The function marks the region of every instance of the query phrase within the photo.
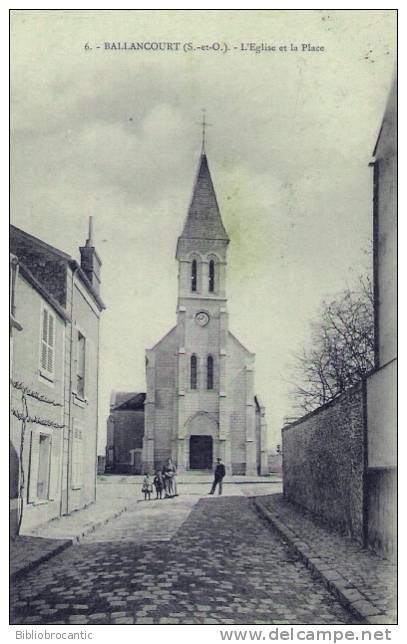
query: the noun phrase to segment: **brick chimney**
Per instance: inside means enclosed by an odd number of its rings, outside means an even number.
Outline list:
[[[100,271],[102,263],[93,244],[93,219],[91,215],[89,218],[89,231],[85,246],[79,248],[81,256],[81,268],[86,275],[91,284],[98,295],[100,294]]]

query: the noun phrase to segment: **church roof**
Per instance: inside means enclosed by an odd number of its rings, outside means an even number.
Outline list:
[[[146,397],[146,393],[128,392],[114,392],[112,396],[111,407],[111,411],[126,410],[144,410],[144,402]]]
[[[223,240],[230,241],[223,224],[214,189],[205,152],[202,152],[198,171],[187,218],[184,227],[181,238],[192,239],[208,239]]]
[[[255,355],[255,354],[249,351],[229,330],[228,332],[228,336],[246,353],[254,357]]]

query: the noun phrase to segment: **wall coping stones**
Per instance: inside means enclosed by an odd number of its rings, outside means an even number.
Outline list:
[[[259,514],[274,527],[310,570],[319,577],[325,586],[338,600],[343,606],[361,620],[360,624],[396,624],[397,620],[394,616],[379,609],[374,603],[374,597],[371,602],[368,596],[369,588],[365,586],[359,588],[347,579],[341,572],[341,564],[345,569],[347,562],[342,561],[338,552],[335,567],[320,553],[322,539],[318,540],[318,544],[308,545],[303,539],[304,534],[298,534],[300,530],[288,527],[288,523],[295,528],[295,521],[291,521],[288,516],[283,518],[280,512],[271,510],[265,504],[270,503],[270,499],[276,498],[281,495],[274,495],[270,497],[253,497],[252,501]],[[375,562],[381,567],[387,568],[390,564],[373,554],[366,552],[372,559],[372,568]],[[328,532],[315,525],[315,531],[320,530],[326,541]],[[287,515],[295,513],[295,509],[287,503]],[[335,533],[332,537],[333,544],[340,537]],[[358,558],[358,552],[354,551],[354,556]],[[394,576],[397,574],[393,565]],[[302,519],[298,513],[297,520]],[[298,526],[302,522],[297,522]]]
[[[366,374],[364,378],[349,388],[341,394],[335,398],[322,405],[316,409],[309,412],[300,418],[287,424],[283,427],[281,431],[284,432],[294,427],[315,416],[319,415],[327,409],[336,405],[340,399],[350,398],[354,393],[358,391],[362,391],[365,386],[366,378],[368,374]]]

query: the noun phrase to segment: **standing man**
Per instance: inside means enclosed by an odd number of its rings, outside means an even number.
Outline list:
[[[219,495],[223,494],[222,493],[223,479],[226,473],[224,465],[221,458],[217,458],[217,463],[214,474],[214,479],[211,490],[208,494],[213,495],[216,489],[216,486],[219,485]]]

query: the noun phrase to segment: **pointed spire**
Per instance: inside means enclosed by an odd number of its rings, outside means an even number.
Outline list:
[[[199,167],[196,179],[191,202],[181,238],[194,239],[229,240],[227,233],[223,225],[209,169],[207,158],[204,149],[201,154]]]
[[[202,130],[202,142],[201,153],[203,154],[207,153],[205,152],[206,134],[206,129],[207,127],[212,125],[213,124],[207,122],[206,119],[206,109],[202,109],[202,124],[201,122]]]

